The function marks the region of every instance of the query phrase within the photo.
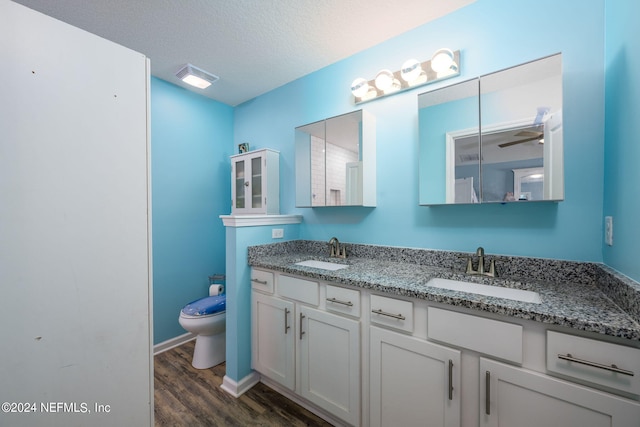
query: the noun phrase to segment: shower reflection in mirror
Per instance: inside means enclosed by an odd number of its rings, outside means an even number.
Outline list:
[[[297,127],[295,133],[296,177],[296,207],[359,206],[376,206],[375,148],[375,118],[366,111],[358,110],[353,112]]]

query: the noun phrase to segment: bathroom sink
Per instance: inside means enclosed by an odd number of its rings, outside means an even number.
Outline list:
[[[336,263],[317,260],[308,260],[304,261],[298,262],[294,265],[304,266],[333,271],[346,268],[348,267],[348,265]]]
[[[438,278],[432,278],[427,284],[427,286],[482,295],[502,298],[529,303],[541,304],[541,299],[538,293],[532,291],[473,283],[455,280]]]

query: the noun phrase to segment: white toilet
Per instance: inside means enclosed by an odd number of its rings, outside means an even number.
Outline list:
[[[197,335],[193,357],[192,366],[198,369],[206,369],[219,364],[225,361],[226,341],[225,331],[226,321],[226,295],[216,295],[199,299],[188,304],[182,309],[179,318],[180,325],[186,330]]]

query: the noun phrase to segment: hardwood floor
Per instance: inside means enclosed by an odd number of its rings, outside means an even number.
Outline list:
[[[332,426],[305,409],[260,383],[237,399],[220,389],[225,372],[225,363],[202,371],[190,366],[195,341],[191,341],[154,357],[155,401],[155,426],[187,426],[191,427],[208,426]]]

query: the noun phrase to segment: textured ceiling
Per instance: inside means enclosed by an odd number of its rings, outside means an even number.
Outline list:
[[[471,3],[476,0],[404,0],[393,2],[386,0],[15,0],[19,3],[142,53],[150,58],[152,75],[182,86],[216,100],[233,106],[336,62]],[[174,74],[184,63],[190,63],[221,78],[206,90],[193,89],[177,79]]]

